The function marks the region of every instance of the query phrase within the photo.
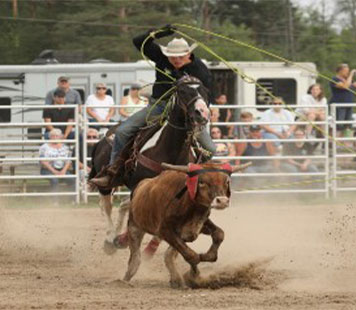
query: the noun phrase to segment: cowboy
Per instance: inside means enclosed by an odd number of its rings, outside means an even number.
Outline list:
[[[142,45],[145,56],[156,63],[156,79],[154,83],[149,105],[131,116],[117,128],[111,155],[110,165],[106,170],[103,177],[98,178],[94,178],[90,181],[100,187],[109,187],[117,173],[118,167],[117,157],[128,142],[137,132],[140,128],[146,125],[146,118],[149,113],[150,118],[160,115],[163,111],[171,95],[169,91],[172,86],[172,80],[169,76],[177,80],[185,75],[189,75],[198,78],[210,92],[212,88],[212,75],[204,63],[191,52],[197,47],[196,43],[190,46],[184,38],[175,38],[169,42],[166,46],[157,45],[154,40],[174,34],[174,28],[168,25],[156,31],[151,30],[134,38],[133,43],[140,52]],[[216,148],[205,128],[198,136],[198,140],[204,149],[208,151],[213,155]],[[209,93],[210,101],[213,96]]]

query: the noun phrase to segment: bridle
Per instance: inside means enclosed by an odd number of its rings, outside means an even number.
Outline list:
[[[183,85],[187,85],[189,84],[196,85],[198,82],[200,87],[206,88],[201,84],[201,82],[197,80],[195,81],[187,81],[188,78],[182,78],[184,79],[178,81],[177,84],[177,88],[176,95],[172,95],[173,97],[172,99],[175,105],[179,106],[183,111],[185,116],[185,121],[184,126],[179,126],[171,122],[169,116],[167,118],[168,125],[174,128],[175,129],[181,130],[185,130],[186,131],[191,129],[191,126],[189,126],[188,118],[190,116],[188,112],[189,111],[189,107],[195,102],[200,99],[204,101],[206,101],[206,100],[197,90],[197,95],[192,98],[186,103],[184,103],[179,95],[179,87]]]

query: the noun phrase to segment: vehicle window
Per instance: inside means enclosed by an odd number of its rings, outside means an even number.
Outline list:
[[[297,93],[297,84],[295,79],[288,78],[290,79],[258,79],[256,82],[265,88],[275,96],[278,96],[283,98],[286,104],[292,104],[292,105],[296,104]],[[270,104],[272,99],[264,90],[256,86],[256,106],[262,107],[261,106]],[[258,108],[261,112],[267,108]]]
[[[2,123],[11,122],[11,109],[0,109],[0,122]],[[9,97],[0,97],[0,106],[10,106],[11,104],[11,98]]]

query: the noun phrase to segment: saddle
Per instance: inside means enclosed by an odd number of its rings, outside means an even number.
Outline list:
[[[155,133],[161,129],[161,125],[159,122],[149,126],[141,128],[137,134],[127,143],[113,164],[107,168],[108,172],[114,176],[115,184],[113,185],[117,186],[124,185],[124,179],[129,178],[135,170],[137,161],[139,160],[142,161],[144,166],[151,166],[147,168],[153,169],[155,172],[158,165],[161,170],[161,166],[154,161],[142,155],[140,151],[147,141],[151,139]],[[114,131],[107,133],[106,138],[114,132]]]

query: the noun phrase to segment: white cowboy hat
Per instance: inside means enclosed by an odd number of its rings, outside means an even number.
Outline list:
[[[193,51],[198,45],[195,43],[190,46],[189,45],[187,41],[183,38],[179,39],[175,38],[169,42],[166,47],[160,45],[161,50],[164,55],[168,57],[172,57],[171,56],[175,57],[184,56]]]

